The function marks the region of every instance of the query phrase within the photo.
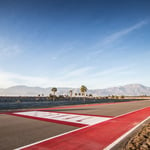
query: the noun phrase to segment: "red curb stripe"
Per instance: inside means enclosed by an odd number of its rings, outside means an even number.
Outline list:
[[[53,139],[37,144],[22,149],[24,150],[42,150],[40,149],[49,150],[97,150],[101,150],[103,149],[121,136],[149,116],[150,116],[150,107],[148,107],[134,112],[123,115],[109,120],[80,130]]]

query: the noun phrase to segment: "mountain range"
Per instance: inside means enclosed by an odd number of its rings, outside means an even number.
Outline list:
[[[86,92],[89,94],[91,94],[95,96],[103,96],[116,95],[133,96],[150,95],[150,87],[145,86],[140,84],[128,84],[128,85],[116,87],[101,89],[94,89],[90,90],[90,89]],[[37,87],[19,86],[15,86],[7,88],[3,89],[0,89],[0,96],[38,96],[39,94],[41,95],[48,96],[51,92],[52,87],[46,88]],[[80,89],[76,88],[67,88],[63,87],[65,88],[57,88],[57,94],[60,95],[69,95],[69,90],[73,90],[73,93],[79,93],[80,91]]]

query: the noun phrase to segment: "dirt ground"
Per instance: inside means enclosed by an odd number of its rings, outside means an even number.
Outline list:
[[[138,130],[136,134],[135,134],[126,142],[125,146],[123,146],[122,150],[150,150],[150,120],[149,123],[144,124],[141,129]]]
[[[0,149],[3,150],[10,150],[39,141],[51,137],[55,136],[62,133],[76,129],[78,128],[76,127],[48,122],[31,119],[13,116],[12,115],[0,114]],[[145,107],[149,107],[150,105],[150,101],[142,101],[138,102],[122,103],[115,104],[111,104],[92,106],[71,108],[58,110],[56,111],[69,112],[75,113],[90,114],[97,115],[116,116],[121,115],[129,112],[144,108]]]

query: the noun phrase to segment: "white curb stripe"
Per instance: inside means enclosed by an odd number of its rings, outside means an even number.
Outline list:
[[[29,111],[27,112],[23,112],[13,113],[15,114],[27,116],[38,117],[38,118],[51,119],[59,121],[68,122],[74,123],[78,123],[86,125],[91,125],[96,124],[110,119],[112,118],[106,117],[90,116],[85,115],[73,114],[60,113],[56,112],[52,112],[36,111]]]

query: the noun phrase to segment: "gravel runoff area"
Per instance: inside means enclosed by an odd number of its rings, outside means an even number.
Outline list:
[[[134,136],[129,139],[129,141],[127,141],[125,145],[122,149],[123,150],[150,150],[150,120],[149,123],[144,124],[146,125],[143,125],[142,129],[141,129],[138,131],[137,132]]]

